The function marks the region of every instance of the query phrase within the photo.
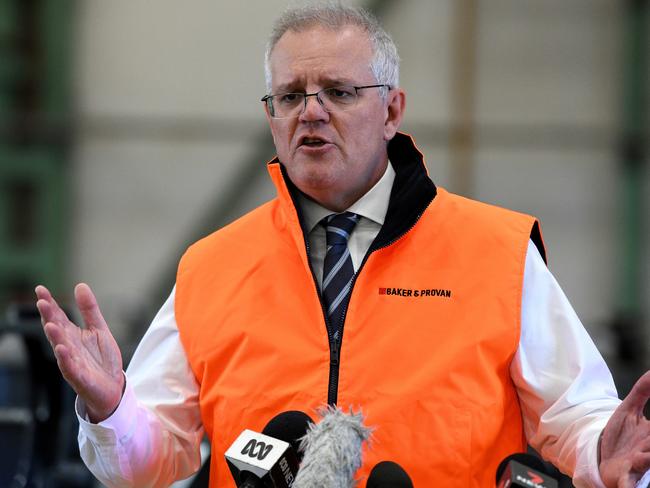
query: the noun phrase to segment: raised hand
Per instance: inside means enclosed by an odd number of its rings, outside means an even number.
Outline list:
[[[603,432],[600,448],[601,459],[599,468],[602,480],[608,488],[633,488],[646,471],[650,469],[650,422],[643,415],[644,406],[650,397],[650,371],[644,374],[635,384],[629,394],[615,411],[609,420]]]
[[[48,289],[40,285],[36,287],[37,305],[45,333],[53,349],[60,370],[66,380],[85,403],[88,416],[92,422],[99,422],[109,417],[118,406],[123,392],[125,381],[122,371],[122,358],[120,350],[101,313],[94,295],[88,285],[82,283],[76,286],[74,292],[76,302],[84,322],[85,328],[80,328],[71,321],[54,299]]]

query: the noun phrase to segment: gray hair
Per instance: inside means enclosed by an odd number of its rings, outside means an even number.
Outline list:
[[[396,46],[392,38],[382,27],[376,17],[364,9],[345,6],[339,3],[331,2],[324,5],[315,5],[289,9],[277,19],[267,43],[264,67],[267,93],[271,93],[272,79],[270,64],[270,57],[275,46],[281,37],[288,31],[300,32],[316,26],[320,26],[333,30],[339,29],[346,26],[356,26],[366,32],[373,48],[373,57],[370,64],[370,68],[378,84],[386,84],[397,88],[399,81],[399,57]]]

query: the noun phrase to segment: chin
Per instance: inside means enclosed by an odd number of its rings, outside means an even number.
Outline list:
[[[301,174],[294,176],[290,175],[292,182],[304,193],[310,196],[315,197],[324,193],[325,192],[329,192],[331,188],[335,188],[339,187],[340,183],[339,179],[335,175],[330,172],[301,172]]]
[[[303,186],[311,186],[317,188],[326,188],[337,183],[342,172],[342,168],[339,168],[336,162],[326,161],[315,161],[311,161],[294,163],[293,169],[287,168],[288,174],[292,181],[300,188]]]

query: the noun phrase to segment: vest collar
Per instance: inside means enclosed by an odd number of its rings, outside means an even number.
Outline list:
[[[388,157],[396,172],[395,180],[392,189],[385,222],[370,249],[373,250],[388,245],[393,242],[411,229],[434,198],[436,194],[436,187],[429,177],[421,152],[417,149],[411,136],[398,132],[388,145]],[[268,163],[268,170],[277,190],[280,205],[287,220],[292,223],[299,224],[305,236],[307,232],[304,227],[300,208],[297,203],[299,191],[288,177],[285,166],[276,157]]]

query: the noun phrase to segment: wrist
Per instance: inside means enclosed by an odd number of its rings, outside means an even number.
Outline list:
[[[125,374],[121,371],[119,381],[120,385],[119,394],[112,401],[108,401],[101,405],[96,405],[91,402],[84,400],[87,417],[90,422],[96,424],[106,420],[113,415],[118,408],[123,398],[126,387],[126,381]]]

